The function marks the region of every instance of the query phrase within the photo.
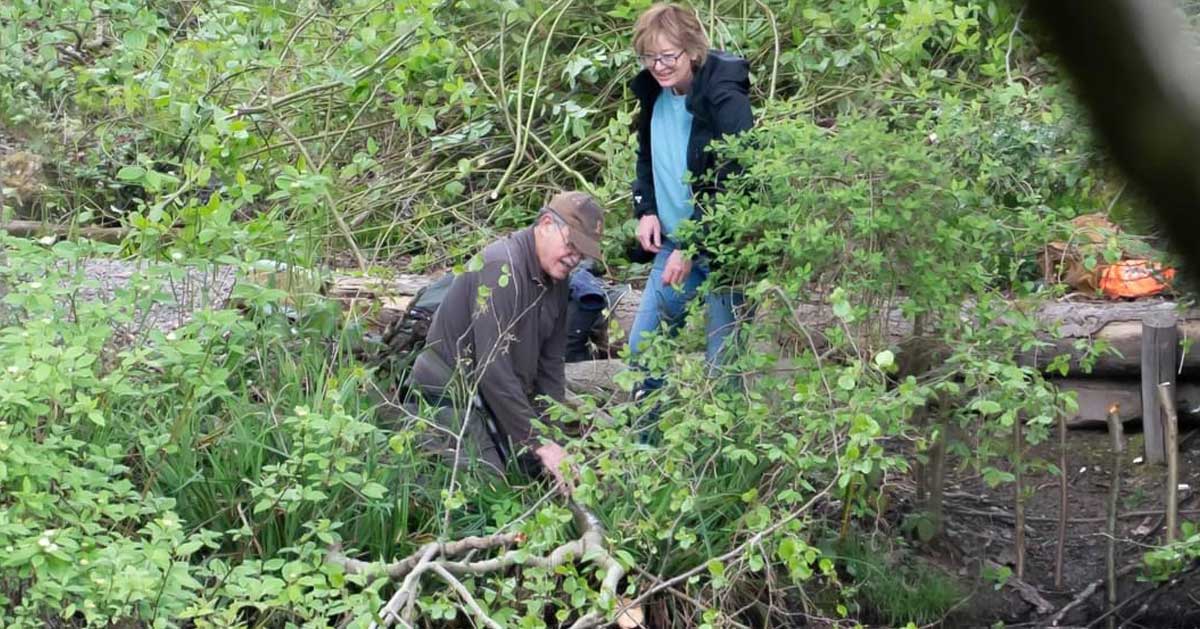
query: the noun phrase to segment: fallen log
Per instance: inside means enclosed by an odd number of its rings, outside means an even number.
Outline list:
[[[1161,298],[1128,302],[1094,300],[1049,302],[1038,307],[1037,316],[1047,329],[1056,329],[1057,335],[1047,333],[1040,336],[1047,346],[1026,352],[1018,357],[1022,365],[1047,369],[1058,355],[1069,355],[1068,375],[1072,377],[1136,377],[1140,371],[1142,320],[1147,315],[1169,312],[1178,315],[1181,339],[1200,338],[1200,308],[1180,309],[1176,303]],[[436,276],[402,275],[390,280],[341,276],[335,278],[326,294],[341,300],[356,311],[368,312],[368,322],[381,328],[401,315],[415,293],[433,280]],[[829,305],[816,303],[796,304],[795,321],[811,332],[816,351],[824,350],[825,344],[821,331],[838,322]],[[641,290],[630,288],[612,308],[612,316],[628,338],[641,296]],[[882,327],[890,342],[905,350],[903,344],[912,334],[912,325],[901,316],[898,308],[893,308]],[[1078,341],[1104,341],[1113,350],[1096,357],[1090,371],[1082,365],[1086,352],[1075,348]],[[1180,364],[1182,377],[1193,371],[1200,372],[1200,352],[1184,352]]]
[[[440,275],[424,275],[402,274],[391,278],[372,278],[357,276],[337,276],[325,291],[326,296],[341,301],[346,310],[366,319],[368,326],[380,331],[402,316],[417,292],[437,279]]]
[[[114,244],[120,243],[130,232],[129,228],[63,225],[24,220],[13,220],[0,224],[0,229],[15,237],[31,237],[54,236],[59,238],[76,237],[81,237],[96,241]]]
[[[1137,380],[1080,378],[1069,378],[1055,381],[1062,392],[1073,392],[1077,395],[1078,411],[1067,418],[1068,427],[1072,428],[1105,426],[1109,405],[1118,404],[1118,417],[1123,423],[1140,419],[1142,414],[1141,383]],[[1179,382],[1174,390],[1176,407],[1182,412],[1200,408],[1200,382]]]
[[[1096,376],[1139,376],[1141,366],[1142,321],[1146,316],[1173,313],[1179,317],[1180,338],[1188,339],[1200,338],[1200,311],[1195,308],[1180,310],[1176,303],[1160,299],[1129,302],[1096,301],[1080,302],[1053,302],[1043,305],[1038,312],[1039,319],[1047,325],[1057,325],[1060,339],[1045,338],[1051,343],[1049,347],[1026,353],[1022,358],[1025,363],[1045,369],[1057,355],[1067,354],[1071,356],[1069,372],[1072,376],[1085,373],[1081,364],[1083,353],[1074,348],[1078,340],[1104,341],[1117,353],[1107,352],[1097,358],[1090,374]],[[1200,368],[1200,351],[1182,353],[1181,376]]]
[[[615,359],[602,359],[565,364],[565,374],[568,388],[574,393],[602,398],[613,397],[623,393],[615,383],[615,376],[628,368],[623,361]]]
[[[418,292],[442,275],[401,274],[391,278],[366,278],[359,276],[336,275],[325,291],[326,296],[340,300],[346,309],[358,313],[363,313],[371,327],[381,330],[401,316]],[[628,338],[642,291],[629,288],[611,306],[612,316],[619,324],[624,332],[623,338]]]

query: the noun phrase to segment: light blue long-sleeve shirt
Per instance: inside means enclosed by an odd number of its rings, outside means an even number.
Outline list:
[[[693,211],[691,185],[685,182],[688,175],[686,153],[691,131],[693,115],[685,108],[686,95],[677,95],[670,89],[664,89],[655,102],[651,120],[651,152],[654,186],[658,215],[665,236],[671,237],[680,223],[691,217]]]

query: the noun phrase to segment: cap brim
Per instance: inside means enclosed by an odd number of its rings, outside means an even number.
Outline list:
[[[604,262],[604,257],[597,241],[582,235],[576,235],[572,239],[574,246],[586,257]]]

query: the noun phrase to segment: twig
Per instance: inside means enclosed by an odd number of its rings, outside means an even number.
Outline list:
[[[548,146],[539,136],[530,129],[526,127],[525,135],[532,138],[554,163],[578,181],[580,185],[580,189],[594,195],[596,190],[589,180],[576,170],[572,168],[556,154],[552,147]]]
[[[397,124],[395,119],[389,118],[356,126],[350,126],[343,129],[318,133],[300,137],[299,140],[303,142],[313,141],[346,133],[364,131]],[[239,159],[246,160],[268,152],[293,145],[290,141],[267,145],[240,155]]]
[[[1176,585],[1186,577],[1200,569],[1200,561],[1190,567],[1178,573],[1165,584],[1161,584],[1144,590],[1129,597],[1113,610],[1102,615],[1091,622],[1088,627],[1093,626],[1106,617],[1145,595],[1150,594],[1151,598],[1142,604],[1136,612],[1130,617],[1125,619],[1126,624],[1145,613],[1156,598]]]
[[[305,88],[280,97],[260,106],[243,105],[235,108],[235,115],[242,116],[265,113],[270,111],[295,102],[320,95],[325,92],[352,85],[360,79],[383,64],[401,48],[417,31],[416,26],[395,38],[376,58],[372,63],[351,73],[349,82],[341,79]]]
[[[469,591],[457,578],[452,575],[443,567],[434,562],[431,566],[432,571],[439,575],[459,596],[471,612],[486,626],[492,629],[502,629],[502,626],[486,614]]]
[[[1010,61],[1013,48],[1013,44],[1016,33],[1020,32],[1019,26],[1027,6],[1023,5],[1021,9],[1016,16],[1013,27],[1009,35],[1007,48],[1005,56],[1006,79],[1008,83],[1012,83],[1011,61]]]
[[[244,512],[241,502],[235,504],[237,514],[245,526],[251,533],[251,542],[260,556],[265,554],[261,545],[258,539],[257,532],[251,525]]]
[[[1037,588],[1018,577],[1011,577],[1005,581],[1005,586],[1013,588],[1023,600],[1034,607],[1038,615],[1044,615],[1054,611],[1055,607],[1043,598]],[[996,570],[1000,569],[999,564],[989,560],[984,563],[989,569]]]
[[[522,49],[516,96],[517,101],[515,149],[513,157],[490,196],[494,200],[498,198],[503,188],[514,171],[525,149],[528,137],[528,127],[532,126],[534,109],[533,102],[540,88],[547,55],[550,48],[554,32],[560,19],[573,0],[558,0],[555,4],[540,14],[531,25]],[[545,37],[545,41],[532,95],[531,93],[529,112],[526,120],[522,122],[523,104],[523,91],[526,61],[530,41],[534,39],[534,31],[544,18],[561,3],[562,7],[550,27],[550,31]]]
[[[778,73],[780,52],[780,36],[775,14],[763,0],[754,0],[767,15],[773,32],[774,52],[771,76],[768,92],[768,100],[774,100]]]
[[[385,627],[391,626],[394,619],[400,619],[401,609],[412,596],[414,589],[419,583],[419,577],[424,567],[428,565],[437,552],[438,546],[435,542],[425,546],[413,569],[403,581],[401,585],[377,615],[377,619],[382,619]],[[376,622],[372,622],[369,629],[376,629],[378,626]]]
[[[1099,586],[1105,583],[1106,579],[1099,579],[1092,582],[1086,587],[1071,601],[1057,612],[1051,619],[1049,623],[1050,626],[1058,626],[1059,622],[1072,610],[1080,605],[1095,593]],[[1140,568],[1142,564],[1139,560],[1127,565],[1115,573],[1115,576],[1119,578],[1124,576]]]
[[[510,134],[515,136],[515,132],[512,120],[507,108],[507,104],[497,92],[492,88],[490,83],[483,74],[481,66],[475,58],[470,45],[462,46],[462,48],[478,78],[480,79],[480,83],[497,104],[497,109],[501,113],[503,121]],[[497,74],[500,78],[499,84],[502,88],[503,83],[502,79],[503,73],[503,57],[501,57],[500,69]],[[503,40],[501,37],[501,55],[503,52]]]
[[[746,550],[760,543],[762,539],[790,523],[808,511],[817,501],[826,496],[836,483],[837,475],[834,475],[834,479],[820,491],[811,497],[806,503],[771,526],[757,533],[745,542],[710,561],[725,562],[735,558],[740,558]],[[615,611],[619,614],[640,604],[649,597],[658,592],[682,582],[708,569],[708,561],[671,578],[660,582]]]
[[[671,586],[666,588],[666,591],[673,596],[692,605],[698,610],[702,610],[708,607],[705,603]],[[642,577],[649,580],[655,584],[659,583],[661,580],[658,576],[638,566],[632,568]],[[741,629],[749,629],[747,626],[731,618],[725,618],[721,621],[733,627]]]
[[[1010,512],[1002,510],[989,511],[963,508],[950,505],[949,508],[960,514],[984,517],[991,517],[1008,520],[1012,520],[1016,517]],[[1138,518],[1165,514],[1163,510],[1143,510],[1120,513],[1118,519]],[[1091,524],[1105,522],[1106,517],[1092,517],[1090,518],[1071,518],[1067,519],[1067,524]],[[1026,516],[1026,522],[1051,523],[1057,523],[1059,518]],[[1190,515],[1200,514],[1200,508],[1190,510],[1181,510],[1179,514]]]
[[[360,270],[365,273],[368,268],[367,262],[356,243],[352,232],[339,211],[336,202],[329,191],[329,185],[322,185],[321,189],[329,210],[332,215],[348,246],[355,258]],[[294,134],[286,123],[280,117],[275,116],[274,105],[269,103],[267,111],[271,114],[275,124],[279,127],[300,152],[303,156],[307,165],[314,166],[318,164],[312,158],[304,144]]]

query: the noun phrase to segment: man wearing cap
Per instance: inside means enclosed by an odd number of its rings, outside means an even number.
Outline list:
[[[565,391],[564,355],[567,333],[568,276],[584,258],[602,259],[603,209],[588,195],[581,192],[563,192],[553,197],[539,213],[532,226],[489,244],[482,253],[482,267],[456,276],[431,323],[425,348],[414,363],[409,384],[423,399],[440,407],[438,419],[443,428],[443,455],[452,452],[454,463],[478,462],[488,471],[501,473],[509,463],[517,463],[525,473],[536,473],[538,462],[562,485],[560,465],[566,453],[558,444],[541,439],[531,422],[546,410],[537,398],[544,396],[562,402]]]

